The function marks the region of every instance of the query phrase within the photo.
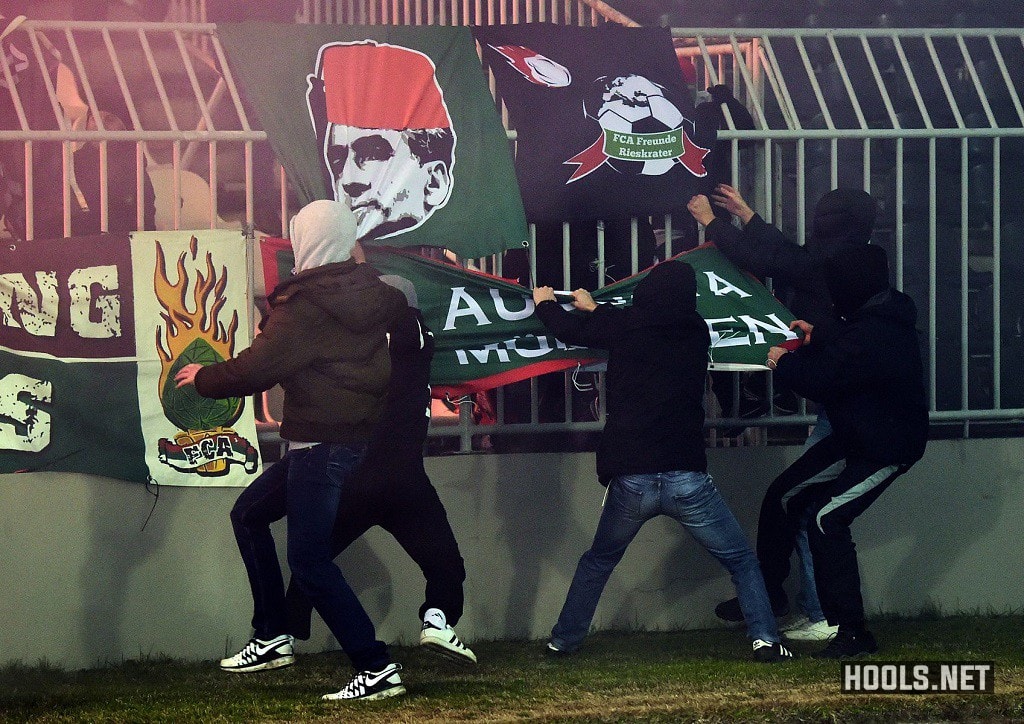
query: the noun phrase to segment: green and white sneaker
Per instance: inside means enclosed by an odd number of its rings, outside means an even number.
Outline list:
[[[362,671],[357,673],[347,685],[337,692],[321,696],[323,701],[377,700],[405,694],[406,690],[398,672],[403,668],[397,663],[391,663],[379,671]]]
[[[293,637],[284,633],[272,639],[264,641],[254,637],[236,655],[220,660],[220,666],[222,670],[239,673],[246,673],[285,667],[294,663]]]

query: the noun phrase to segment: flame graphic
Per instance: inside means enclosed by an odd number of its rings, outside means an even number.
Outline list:
[[[198,260],[198,241],[194,235],[190,240],[188,252],[180,253],[177,263],[177,283],[172,283],[167,275],[164,251],[160,242],[156,243],[157,261],[154,276],[154,287],[157,299],[164,311],[160,314],[165,326],[156,330],[156,345],[162,368],[157,388],[162,391],[173,363],[193,341],[202,337],[224,360],[232,357],[239,321],[237,309],[233,314],[227,328],[218,318],[227,300],[224,293],[228,278],[227,268],[222,267],[219,277],[214,267],[211,252],[205,254],[206,274],[193,267],[195,281],[193,285],[186,264],[186,257],[190,255],[193,263]],[[191,305],[189,301],[189,289],[191,285]]]

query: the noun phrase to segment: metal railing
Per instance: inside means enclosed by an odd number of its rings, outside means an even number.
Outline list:
[[[1019,369],[1023,366],[1021,311],[1024,175],[1024,34],[1019,30],[673,30],[679,56],[694,63],[697,90],[723,82],[749,107],[756,129],[736,130],[730,119],[718,138],[731,149],[730,177],[763,216],[798,241],[805,237],[810,210],[819,195],[840,184],[868,189],[882,204],[876,242],[887,246],[894,261],[896,285],[914,296],[927,329],[928,378],[933,422],[963,424],[1024,418]],[[36,67],[54,66],[53,47],[77,84],[60,83],[44,72],[37,80],[43,101],[32,107],[23,62],[11,54],[0,61],[0,97],[10,88],[10,119],[0,131],[5,160],[21,161],[25,236],[33,238],[41,202],[60,209],[59,234],[82,234],[83,224],[109,231],[124,220],[110,213],[111,164],[126,155],[135,192],[130,228],[253,227],[260,211],[272,211],[266,234],[284,235],[290,212],[287,182],[280,167],[268,162],[267,135],[252,122],[211,24],[29,21],[7,39]],[[582,270],[596,287],[677,252],[695,241],[690,219],[672,215],[612,227],[600,221],[531,230],[554,254],[562,286],[568,287],[578,274],[571,251],[582,235],[594,248],[593,269]],[[432,435],[457,435],[463,450],[471,449],[473,436],[498,432],[599,429],[603,412],[602,379],[597,375],[594,393],[574,393],[569,373],[561,386],[535,380],[490,398],[496,422],[484,425],[473,423],[473,400],[459,404],[456,424],[439,419]],[[738,416],[738,401],[751,384],[774,400],[772,386],[751,373],[731,377],[733,403],[709,425],[751,426]],[[78,158],[82,148],[94,148],[99,219],[82,216],[80,175],[90,167]],[[773,404],[755,428],[811,422],[802,404],[795,415],[777,414]],[[510,273],[510,259],[495,257],[465,262],[496,274]],[[41,156],[54,161],[60,182],[39,178]],[[537,280],[537,244],[525,262],[527,284]],[[473,19],[489,12],[489,4],[459,4]],[[148,215],[145,185],[153,184],[159,213]],[[107,123],[104,110],[120,114],[123,127]],[[554,413],[545,413],[540,402],[557,396]],[[551,260],[542,260],[542,271],[552,272]],[[236,196],[229,209],[220,200]]]
[[[634,21],[601,0],[304,0],[296,4],[293,17],[280,17],[279,20],[315,24],[465,25],[540,22],[585,26],[594,26],[607,22],[635,25]],[[206,23],[209,19],[205,0],[172,0],[169,17],[181,22]]]
[[[934,421],[1020,419],[1024,402],[1017,371],[1022,363],[1022,304],[1014,289],[1024,282],[1024,227],[1019,222],[1024,154],[1024,111],[1020,98],[1024,83],[1024,33],[1019,29],[937,29],[735,30],[673,29],[680,54],[690,58],[708,84],[725,83],[750,107],[756,128],[751,131],[725,130],[719,142],[731,144],[733,181],[756,197],[763,214],[798,240],[805,238],[809,211],[820,194],[838,186],[859,187],[873,194],[882,206],[874,242],[888,246],[895,268],[895,284],[915,298],[927,333],[928,386]],[[756,146],[742,153],[740,143]]]

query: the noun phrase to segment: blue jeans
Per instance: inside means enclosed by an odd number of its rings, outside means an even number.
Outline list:
[[[270,524],[287,515],[287,558],[293,579],[307,595],[357,670],[378,670],[391,661],[385,643],[376,640],[375,628],[337,565],[333,562],[331,539],[343,486],[361,460],[364,447],[322,442],[315,446],[291,451],[265,471],[239,496],[231,512],[231,522],[252,590],[254,605],[253,626],[257,639],[270,639],[287,631],[287,613],[283,580]]]
[[[797,599],[797,604],[810,621],[815,622],[825,620],[825,616],[817,593],[812,556],[810,550],[807,528],[807,520],[802,524],[796,536],[795,545],[799,563],[800,587]],[[803,450],[805,452],[816,443],[831,433],[832,428],[823,408],[820,407],[816,423],[804,445]]]
[[[674,471],[662,473],[629,475],[616,478],[610,482],[607,497],[592,546],[580,559],[559,618],[552,631],[552,644],[564,651],[576,650],[587,634],[601,594],[611,573],[644,523],[661,513],[680,522],[694,538],[728,570],[735,586],[750,638],[778,642],[779,636],[757,560],[743,531],[709,476],[703,472]]]

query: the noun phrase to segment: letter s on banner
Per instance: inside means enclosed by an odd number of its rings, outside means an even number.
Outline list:
[[[0,378],[0,450],[27,452],[40,452],[50,444],[51,419],[49,412],[25,401],[25,396],[34,403],[50,403],[52,396],[52,384],[17,373],[13,373]],[[14,420],[13,424],[5,420]]]

